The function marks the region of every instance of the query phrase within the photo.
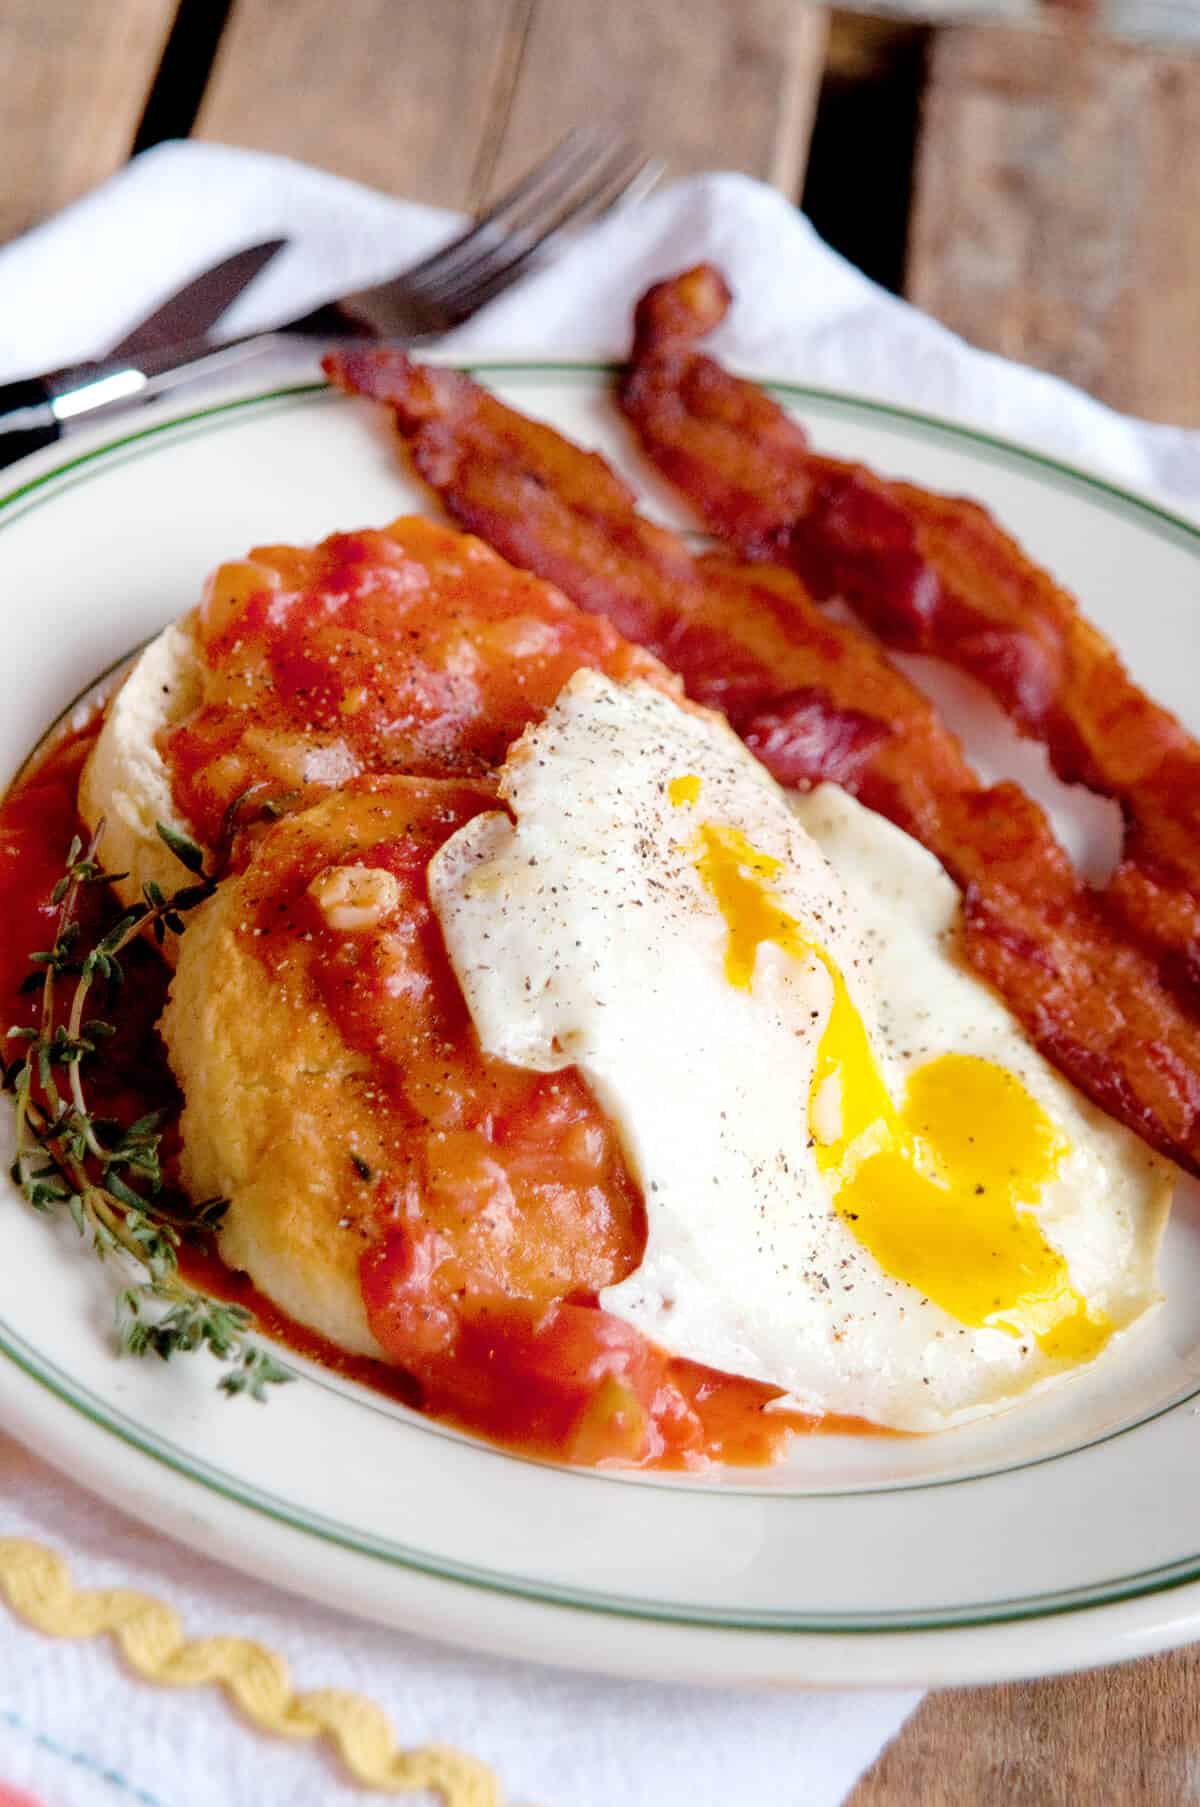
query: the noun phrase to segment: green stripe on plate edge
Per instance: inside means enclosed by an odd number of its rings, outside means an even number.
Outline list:
[[[243,1482],[208,1463],[189,1456],[163,1438],[146,1431],[37,1352],[24,1338],[0,1323],[0,1348],[25,1375],[97,1426],[174,1473],[268,1519],[366,1557],[440,1579],[538,1603],[609,1615],[710,1628],[797,1634],[863,1634],[933,1631],[1041,1619],[1118,1603],[1200,1581],[1200,1554],[1077,1588],[987,1602],[869,1614],[756,1612],[681,1606],[631,1597],[592,1595],[452,1561],[365,1534]]]
[[[750,1616],[611,1597],[589,1597],[454,1564],[362,1538],[314,1514],[297,1514],[283,1502],[188,1460],[164,1441],[122,1424],[118,1415],[25,1344],[26,1356],[0,1334],[0,1347],[28,1376],[88,1418],[154,1460],[254,1511],[329,1542],[445,1580],[573,1609],[714,1628],[844,1635],[960,1629],[1042,1618],[1101,1607],[1200,1581],[1200,1555],[1079,1589],[977,1605],[871,1615],[816,1614],[807,1619],[767,1614]],[[843,418],[881,418],[936,440],[961,443],[1001,464],[1029,467],[1133,517],[1150,530],[1192,551],[1200,551],[1200,526],[1118,484],[1001,437],[896,404],[784,380],[758,378],[773,395]],[[250,411],[275,412],[336,399],[336,393],[323,383],[304,383],[228,400],[144,427],[92,448],[20,485],[0,499],[0,531],[38,506],[98,474],[153,453],[165,436],[179,443],[221,428],[229,416]],[[460,367],[475,374],[519,380],[570,379],[581,385],[615,375],[619,366],[601,361],[501,359],[465,360]],[[1088,1444],[1001,1470],[872,1490],[891,1493],[970,1483],[1060,1460],[1119,1437],[1187,1403],[1194,1393]],[[787,1497],[758,1489],[753,1497]]]

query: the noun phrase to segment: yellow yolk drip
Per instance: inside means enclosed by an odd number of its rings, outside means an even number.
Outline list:
[[[682,774],[672,779],[668,785],[668,799],[673,806],[696,803],[701,789],[701,778],[696,774]]]
[[[863,1023],[838,967],[783,907],[770,889],[783,863],[758,851],[737,828],[707,822],[698,831],[695,867],[717,904],[729,930],[724,969],[731,985],[750,990],[759,946],[771,943],[792,956],[819,960],[834,988],[830,1015],[819,1044],[808,1112],[819,1170],[830,1177],[837,1212],[883,1267],[965,1324],[1036,1338],[1046,1355],[1078,1363],[1103,1347],[1112,1327],[1072,1289],[1065,1261],[1047,1242],[1031,1209],[1068,1151],[1068,1144],[1015,1075],[981,1057],[941,1055],[910,1074],[902,1110],[889,1095]]]
[[[759,945],[772,942],[786,952],[802,958],[817,951],[796,922],[775,899],[767,884],[782,871],[782,863],[757,851],[738,829],[705,823],[698,831],[699,853],[694,864],[717,904],[729,929],[724,968],[730,985],[750,990]]]

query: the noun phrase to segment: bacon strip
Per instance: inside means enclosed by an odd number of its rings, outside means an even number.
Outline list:
[[[1118,927],[1157,953],[1165,978],[1195,1005],[1200,995],[1200,743],[1132,682],[1114,649],[1081,614],[1074,600],[973,501],[940,496],[812,451],[802,430],[762,390],[695,352],[695,343],[722,319],[731,298],[719,271],[701,266],[647,291],[636,311],[633,363],[619,390],[622,406],[655,464],[697,506],[706,524],[749,559],[779,560],[795,570],[818,599],[842,596],[888,646],[939,657],[983,682],[1022,733],[1043,742],[1057,775],[1120,802],[1125,820],[1124,856],[1102,899]]]
[[[325,367],[339,386],[389,405],[420,472],[457,522],[489,541],[503,556],[561,587],[578,605],[606,617],[677,670],[695,700],[721,709],[781,782],[800,785],[831,777],[924,842],[964,890],[966,957],[1000,991],[1035,1042],[1093,1099],[1181,1164],[1200,1174],[1200,1030],[1160,984],[1152,961],[1118,937],[1076,878],[1041,809],[1012,784],[983,787],[929,703],[866,634],[819,611],[796,576],[779,567],[747,566],[718,553],[696,558],[678,537],[638,514],[633,493],[602,459],[508,408],[460,372],[416,365],[400,352],[363,347],[333,356]]]

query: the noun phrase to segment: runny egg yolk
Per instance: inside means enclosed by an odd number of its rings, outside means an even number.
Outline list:
[[[1064,1258],[1045,1240],[1032,1208],[1070,1147],[1016,1075],[980,1057],[946,1053],[910,1073],[901,1109],[892,1102],[864,1026],[837,965],[781,904],[771,888],[783,864],[755,848],[737,827],[702,823],[692,847],[696,868],[729,929],[724,968],[730,985],[750,991],[759,946],[769,942],[797,958],[819,960],[833,984],[833,1005],[819,1044],[809,1103],[809,1120],[818,1168],[832,1183],[835,1210],[886,1272],[910,1285],[962,1323],[1036,1339],[1046,1354],[1072,1363],[1090,1359],[1106,1343],[1112,1326],[1072,1288]],[[667,791],[672,804],[696,803],[701,781],[689,773],[672,781]]]

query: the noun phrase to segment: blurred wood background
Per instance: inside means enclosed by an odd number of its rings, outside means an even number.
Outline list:
[[[1200,57],[1175,40],[1200,33],[1200,0],[917,0],[878,18],[780,0],[503,0],[352,0],[340,10],[317,0],[13,0],[0,9],[0,68],[9,74],[0,111],[0,241],[82,194],[138,148],[188,133],[293,155],[379,187],[470,210],[576,121],[618,108],[675,174],[719,164],[761,177],[802,203],[826,238],[869,272],[980,345],[1070,377],[1116,407],[1183,424],[1200,424],[1200,206]],[[1138,43],[1096,29],[1107,23],[1144,34]]]
[[[618,107],[675,174],[722,165],[762,178],[804,206],[824,236],[867,271],[979,345],[1061,374],[1123,410],[1200,426],[1200,60],[1185,43],[1200,32],[1200,0],[927,0],[910,14],[870,17],[782,0],[348,0],[38,0],[7,0],[0,10],[0,240],[16,235],[109,175],[135,150],[188,133],[292,155],[393,192],[470,210],[575,122]],[[1082,1802],[1145,1807],[1200,1798],[1200,1655],[1187,1651],[1090,1676],[931,1695],[852,1796],[853,1807],[1073,1807]]]

